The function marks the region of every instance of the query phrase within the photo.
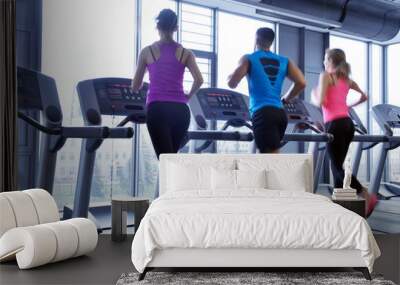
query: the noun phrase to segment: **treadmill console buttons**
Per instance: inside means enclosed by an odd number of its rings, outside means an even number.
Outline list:
[[[93,80],[93,85],[96,96],[98,100],[98,103],[101,113],[105,115],[120,115],[124,116],[129,115],[136,114],[140,116],[144,115],[145,105],[147,90],[146,88],[141,89],[139,93],[133,93],[130,85],[132,80],[122,79],[99,79]]]

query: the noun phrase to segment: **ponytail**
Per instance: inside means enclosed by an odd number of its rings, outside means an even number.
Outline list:
[[[335,75],[339,78],[346,79],[344,80],[349,80],[350,75],[351,73],[351,69],[350,65],[346,60],[346,56],[343,50],[336,48],[332,49],[327,49],[326,52],[328,59],[330,59],[336,71],[335,70]]]
[[[336,72],[335,72],[337,77],[340,78],[348,80],[350,76],[351,70],[350,64],[345,61],[341,61],[336,67]]]

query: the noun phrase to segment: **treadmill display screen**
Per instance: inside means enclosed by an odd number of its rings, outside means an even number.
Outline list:
[[[235,97],[225,94],[212,93],[208,93],[206,99],[209,106],[209,107],[214,108],[218,108],[231,109],[240,110],[240,106],[237,101]]]
[[[94,93],[97,100],[97,104],[99,107],[101,114],[106,115],[119,115],[124,116],[140,114],[141,117],[145,114],[145,110],[147,91],[147,84],[144,84],[143,88],[137,93],[133,93],[131,86],[131,80],[124,78],[101,78],[87,81],[81,91],[82,95],[85,93]],[[87,85],[92,86],[90,89]]]
[[[129,85],[117,84],[106,84],[102,86],[98,86],[98,88],[96,92],[101,99],[103,99],[107,98],[114,101],[119,101],[121,100],[127,102],[145,102],[146,97],[146,93],[142,91],[138,93],[133,93],[130,86]]]
[[[216,88],[205,88],[198,91],[196,95],[199,106],[198,106],[201,110],[200,112],[205,119],[210,120],[222,120],[224,121],[232,119],[239,119],[247,121],[250,120],[249,114],[248,107],[244,98],[245,95],[235,92],[228,90]],[[192,111],[198,107],[191,106]],[[188,104],[191,104],[190,100]]]
[[[390,128],[395,129],[400,128],[400,106],[398,106],[387,104],[378,104],[380,105],[373,106],[372,109],[374,115],[377,122],[383,131],[386,132],[387,128]]]
[[[309,115],[306,109],[300,100],[298,100],[293,102],[285,104],[284,107],[286,112],[288,116],[288,119],[292,121],[301,120],[305,120],[307,119]]]
[[[392,109],[389,113],[390,121],[387,122],[394,128],[399,128],[400,126],[400,110],[396,110]]]

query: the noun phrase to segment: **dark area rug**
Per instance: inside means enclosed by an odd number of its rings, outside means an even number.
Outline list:
[[[299,284],[350,285],[366,284],[381,285],[396,285],[392,281],[384,280],[382,276],[378,275],[372,275],[373,281],[366,280],[361,273],[357,272],[267,272],[148,272],[144,280],[138,281],[139,273],[131,273],[123,274],[117,282],[117,285],[132,285],[141,284],[139,285],[154,284],[161,285],[165,284],[174,285],[197,284],[230,285],[264,284],[271,285],[295,285]]]

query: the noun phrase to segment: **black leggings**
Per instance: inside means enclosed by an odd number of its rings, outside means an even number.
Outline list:
[[[179,150],[182,142],[187,133],[190,122],[190,111],[187,105],[183,103],[167,102],[151,102],[147,108],[147,126],[154,149],[158,159],[160,154],[165,153],[177,153]]]
[[[334,188],[343,188],[344,173],[343,164],[345,160],[350,144],[354,136],[355,129],[352,120],[349,118],[341,118],[332,121],[325,124],[326,131],[334,136],[334,140],[327,144],[327,151],[330,158],[331,164],[331,169],[333,174],[334,180]],[[363,187],[354,175],[352,175],[351,183],[351,187],[357,190],[357,194],[362,191]]]

